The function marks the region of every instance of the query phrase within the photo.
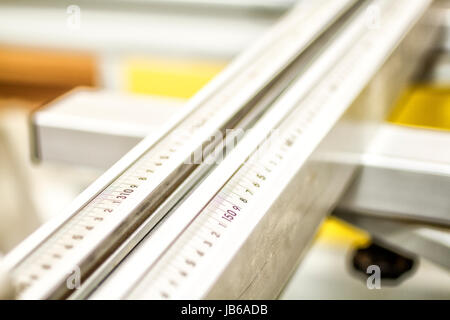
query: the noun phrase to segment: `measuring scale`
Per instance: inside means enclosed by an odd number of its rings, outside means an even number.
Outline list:
[[[422,0],[413,2],[380,0],[362,1],[341,0],[329,2],[323,7],[324,1],[302,2],[265,37],[236,61],[187,104],[183,114],[169,125],[159,136],[148,137],[121,160],[78,198],[66,213],[41,229],[7,257],[6,264],[11,271],[20,299],[87,297],[99,284],[148,233],[146,238],[123,265],[132,265],[136,269],[125,277],[130,285],[124,287],[121,279],[120,290],[108,290],[115,285],[115,274],[120,274],[121,266],[94,292],[94,297],[102,297],[109,292],[125,297],[148,297],[157,298],[204,297],[248,236],[327,134],[386,60],[396,45],[419,19],[431,1]],[[208,160],[224,148],[222,140],[209,138],[230,128],[239,129],[254,128],[244,136],[230,154],[217,167],[214,161],[200,164],[188,161],[197,153]],[[370,4],[379,9],[382,19],[379,31],[368,28],[365,12]],[[74,270],[80,270],[82,289],[73,291],[65,282]],[[304,183],[314,186],[317,173],[310,176]],[[266,140],[271,132],[280,133],[280,139]],[[133,265],[133,258],[142,261],[143,254],[147,263]],[[269,151],[261,156],[258,148]],[[281,175],[290,178],[279,181]],[[220,260],[217,268],[210,267]]]
[[[235,253],[246,240],[242,235],[248,235],[248,230],[257,225],[269,208],[266,204],[271,204],[277,197],[276,179],[283,175],[284,168],[292,168],[295,163],[299,166],[307,160],[328,131],[324,130],[333,126],[384,61],[386,52],[402,34],[391,33],[389,38],[383,31],[394,29],[396,24],[408,23],[408,16],[398,20],[401,6],[379,1],[380,6],[390,14],[384,16],[382,32],[362,32],[366,27],[364,19],[356,20],[353,25],[345,30],[340,42],[327,49],[327,53],[334,52],[333,58],[347,51],[345,57],[337,62],[325,53],[310,70],[320,77],[320,68],[327,70],[336,63],[323,82],[309,93],[302,91],[307,85],[308,73],[300,77],[263,117],[249,136],[245,137],[233,152],[202,184],[169,218],[154,235],[150,234],[136,250],[122,270],[118,269],[117,274],[94,294],[92,298],[172,299],[201,298],[207,297],[211,287],[225,270],[226,261],[231,261]],[[276,127],[279,134],[274,140],[265,140],[268,128]],[[154,251],[162,248],[153,264],[141,264],[146,259],[154,261]],[[309,177],[304,184],[310,188],[314,188],[314,177]],[[357,38],[357,44],[348,49]],[[216,260],[222,262],[218,269]],[[371,52],[362,56],[361,52]],[[253,261],[251,255],[247,261]]]

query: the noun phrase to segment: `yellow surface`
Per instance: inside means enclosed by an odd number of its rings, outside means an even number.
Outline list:
[[[131,58],[126,61],[124,65],[124,70],[126,90],[135,93],[148,94],[181,98],[189,98],[192,96],[224,68],[225,63],[215,62],[182,61],[178,60],[170,60],[146,58]]]
[[[403,94],[396,104],[392,113],[388,120],[396,124],[424,128],[446,130],[450,130],[450,87],[445,87],[421,85],[417,85],[410,88]]]
[[[370,236],[366,233],[343,222],[333,217],[328,217],[321,226],[318,233],[317,232],[316,241],[324,242],[330,244],[340,246],[345,246],[349,244],[356,246],[362,246],[366,244],[370,241]]]

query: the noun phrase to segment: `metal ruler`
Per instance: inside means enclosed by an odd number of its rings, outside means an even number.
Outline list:
[[[353,13],[339,32],[339,37],[328,43],[303,74],[297,78],[273,104],[232,152],[191,194],[168,215],[162,224],[152,231],[132,253],[93,294],[92,298],[173,299],[220,297],[246,297],[245,290],[251,286],[273,254],[273,243],[266,241],[269,233],[278,233],[275,226],[272,231],[258,228],[271,210],[277,209],[280,221],[284,210],[292,210],[289,204],[276,204],[292,180],[308,163],[315,150],[387,60],[395,49],[423,14],[430,1],[388,1],[370,1],[370,6]],[[301,188],[308,189],[309,199],[297,200],[304,212],[313,211],[324,212],[327,208],[317,208],[317,198],[328,197],[322,176],[327,177],[327,167],[323,167],[325,174],[317,172],[302,177]],[[376,25],[368,25],[367,9],[376,10],[381,20]],[[284,226],[286,232],[274,241],[285,241],[286,250],[290,249],[289,237],[292,232],[288,226]],[[343,189],[351,174],[351,169],[347,174],[343,171],[341,185],[335,187]],[[302,209],[292,223],[301,223]],[[267,234],[257,237],[261,242],[254,240],[254,232]],[[239,271],[227,277],[227,272],[233,268]],[[266,255],[261,264],[255,256]],[[277,218],[273,218],[271,223],[278,224]],[[246,246],[258,251],[246,251]],[[314,224],[307,227],[315,228]]]
[[[128,243],[127,249],[121,251],[122,256],[135,245],[167,212],[170,206],[163,206],[170,198],[170,203],[175,203],[203,176],[193,172],[201,166],[187,161],[201,150],[201,157],[207,157],[221,141],[212,138],[217,133],[233,128],[247,129],[270,105],[271,101],[279,95],[298,72],[299,62],[305,50],[337,20],[351,8],[355,1],[339,0],[322,7],[324,1],[302,2],[257,44],[238,59],[208,86],[188,103],[183,114],[169,125],[160,135],[147,138],[122,159],[81,195],[67,211],[35,233],[10,255],[4,261],[12,274],[20,298],[66,298],[71,292],[65,281],[74,268],[79,268],[83,279],[87,278],[107,259],[124,244]],[[134,233],[139,228],[140,234]]]
[[[431,1],[347,0],[301,2],[264,37],[235,61],[186,105],[183,113],[157,135],[149,136],[122,159],[81,195],[67,211],[40,229],[5,258],[5,266],[12,276],[19,298],[30,299],[61,298],[163,298],[246,297],[246,292],[257,292],[259,283],[279,257],[276,249],[283,244],[287,245],[285,257],[294,249],[298,234],[295,230],[304,223],[309,229],[303,237],[310,236],[321,219],[332,207],[354,172],[353,165],[346,169],[329,164],[318,163],[311,160],[323,141],[426,11]],[[80,273],[82,287],[77,291],[66,282],[75,270]],[[292,267],[296,254],[292,254],[283,268]],[[230,134],[228,129],[238,129]]]

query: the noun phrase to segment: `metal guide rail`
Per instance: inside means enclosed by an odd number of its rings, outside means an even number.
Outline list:
[[[83,278],[87,277],[106,259],[145,221],[148,229],[155,225],[164,214],[151,215],[199,165],[188,161],[200,148],[203,158],[221,141],[211,139],[217,131],[234,128],[239,124],[241,128],[246,129],[245,123],[253,123],[245,116],[258,117],[258,111],[263,112],[273,98],[262,99],[263,96],[276,97],[283,89],[277,82],[287,83],[294,73],[290,69],[301,56],[302,52],[356,2],[349,0],[339,0],[322,10],[320,1],[301,3],[264,38],[235,62],[186,106],[186,111],[159,136],[149,137],[133,150],[84,193],[63,216],[42,228],[7,258],[6,263],[11,271],[20,298],[66,298],[70,292],[66,285],[66,279],[75,266],[79,267]],[[195,177],[188,179],[192,185],[196,183]],[[153,216],[152,222],[145,220]],[[262,100],[263,105],[257,103]]]
[[[423,13],[429,2],[417,2],[405,11],[406,1],[380,1],[370,2],[379,10],[383,18],[381,26],[372,30],[368,30],[366,11],[360,11],[348,18],[348,24],[340,30],[339,37],[317,57],[306,72],[296,79],[254,126],[252,132],[247,135],[232,152],[179,207],[173,210],[165,221],[153,231],[97,290],[90,298],[175,299],[218,297],[239,298],[230,292],[223,295],[210,295],[237,253],[251,237],[253,231],[282,193],[288,181],[307,163],[308,159],[327,134],[377,72],[411,27]],[[258,270],[252,265],[254,253],[246,252],[250,255],[245,263],[239,265],[243,279],[246,270],[251,269],[256,274]],[[314,189],[314,180],[310,177],[305,181],[309,188]],[[234,279],[231,281],[250,285],[252,280]],[[320,196],[320,183],[315,196]],[[266,249],[261,242],[259,251]],[[274,140],[267,138],[275,134]],[[320,81],[326,73],[325,79]]]
[[[264,37],[188,103],[183,114],[169,125],[160,135],[148,137],[115,165],[77,199],[68,211],[36,232],[5,259],[17,290],[17,297],[27,299],[88,297],[95,288],[94,297],[110,297],[113,292],[116,298],[205,298],[236,252],[283,191],[287,184],[305,164],[311,155],[403,38],[425,12],[430,2],[426,0],[406,1],[373,0],[369,1],[331,1],[302,1]],[[215,157],[227,146],[226,129],[251,129],[244,137],[232,137],[240,141],[217,167]],[[79,268],[83,284],[80,291],[68,287],[66,280],[75,268]],[[382,17],[378,24],[368,24],[367,13],[375,9],[375,18]],[[131,250],[133,254],[123,261],[104,283],[96,287]],[[123,269],[127,271],[127,285],[123,285]],[[199,163],[197,158],[214,160]],[[210,139],[222,132],[221,139]],[[138,247],[132,250],[147,235]]]

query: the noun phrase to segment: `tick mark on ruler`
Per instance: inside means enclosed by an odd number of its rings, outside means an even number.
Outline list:
[[[199,256],[204,256],[204,252],[203,252],[199,250],[196,251]]]
[[[169,281],[170,285],[171,285],[175,287],[178,285],[176,281],[172,280]]]
[[[182,270],[179,272],[181,276],[182,275],[184,277],[186,277],[188,275],[187,272],[186,272]]]

